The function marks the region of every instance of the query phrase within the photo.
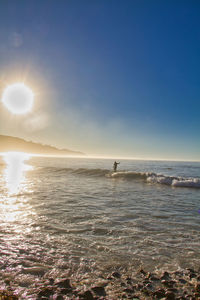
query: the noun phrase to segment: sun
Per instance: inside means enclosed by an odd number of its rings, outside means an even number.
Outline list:
[[[33,105],[34,99],[34,95],[31,89],[23,83],[14,83],[14,84],[7,86],[3,92],[2,101],[5,106],[11,113],[16,114],[25,114],[31,111]]]

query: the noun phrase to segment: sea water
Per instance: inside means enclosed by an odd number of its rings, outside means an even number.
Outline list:
[[[2,285],[8,278],[18,290],[34,289],[34,283],[42,278],[59,277],[66,273],[70,276],[84,276],[93,277],[100,272],[104,273],[119,269],[132,271],[142,267],[148,270],[163,269],[175,270],[188,267],[194,267],[199,264],[200,254],[200,162],[141,161],[137,160],[121,160],[116,173],[112,172],[113,160],[107,159],[40,157],[30,157],[22,153],[7,153],[0,157],[0,188],[1,192],[0,207],[0,264],[1,268],[0,279]]]

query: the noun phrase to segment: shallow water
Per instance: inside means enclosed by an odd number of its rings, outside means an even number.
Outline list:
[[[34,287],[33,283],[43,277],[59,277],[64,274],[80,276],[85,275],[95,276],[99,271],[108,272],[119,267],[132,270],[143,266],[147,269],[151,270],[163,268],[168,269],[175,269],[195,266],[199,263],[200,253],[199,246],[200,238],[199,234],[200,226],[200,163],[151,161],[121,160],[118,173],[112,173],[112,160],[102,159],[29,157],[22,154],[8,154],[0,159],[0,188],[1,192],[0,211],[0,248],[1,280],[8,278],[12,281],[23,291],[28,287]]]

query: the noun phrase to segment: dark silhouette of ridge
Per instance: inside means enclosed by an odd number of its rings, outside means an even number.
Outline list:
[[[23,139],[16,137],[8,136],[4,135],[0,135],[0,152],[17,151],[29,153],[33,154],[50,155],[84,155],[84,153],[79,152],[70,150],[68,149],[59,149],[55,147],[49,145],[45,145],[38,143],[33,142],[31,141],[27,141]]]

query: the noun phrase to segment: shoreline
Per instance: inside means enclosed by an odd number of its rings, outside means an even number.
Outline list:
[[[46,278],[40,277],[34,289],[30,291],[27,286],[26,292],[22,292],[22,290],[19,286],[18,292],[13,288],[12,284],[9,280],[5,280],[3,289],[0,289],[0,300],[21,300],[25,299],[38,300],[65,300],[76,299],[95,300],[134,299],[139,299],[143,300],[148,299],[182,300],[186,299],[193,300],[200,299],[200,270],[195,270],[191,268],[186,268],[188,269],[173,271],[169,271],[161,270],[152,272],[148,272],[143,269],[136,270],[135,274],[131,274],[127,271],[114,270],[110,273],[105,274],[99,273],[97,278],[91,278],[92,273],[80,276],[73,274],[69,277],[55,278]]]

